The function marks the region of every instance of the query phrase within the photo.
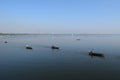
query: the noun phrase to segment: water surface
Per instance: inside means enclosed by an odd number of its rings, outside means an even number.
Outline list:
[[[90,79],[91,80],[120,80],[120,35],[19,35],[13,36],[0,36],[0,80],[86,80]],[[98,57],[92,57],[88,55],[88,51],[91,51],[89,50],[94,50],[97,52],[103,53],[105,57],[104,58]],[[53,50],[49,47],[54,44],[60,47],[60,50]],[[34,50],[26,50],[25,47],[26,43],[32,46]],[[8,43],[4,43],[7,39]],[[75,40],[79,38],[81,39],[79,40]]]

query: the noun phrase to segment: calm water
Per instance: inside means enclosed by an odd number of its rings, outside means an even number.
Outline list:
[[[68,35],[17,35],[15,36],[0,36],[0,80],[89,80],[120,80],[120,35],[72,35],[74,36]],[[103,53],[105,56],[104,58],[96,57],[92,57],[88,55],[88,51],[92,50],[93,49],[97,52]],[[60,47],[60,50],[53,50],[49,47],[53,44],[54,44]],[[32,46],[34,50],[26,50],[25,47],[26,43]],[[7,42],[9,43],[4,43],[5,40],[9,41]],[[75,39],[80,38],[80,41],[79,41]]]

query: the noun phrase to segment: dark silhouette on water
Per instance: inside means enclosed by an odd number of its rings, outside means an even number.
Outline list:
[[[26,44],[26,49],[33,49],[31,46],[27,45]]]
[[[75,39],[79,41],[81,39]]]
[[[53,45],[52,44],[51,49],[59,49],[59,47]]]
[[[4,43],[8,43],[6,40]]]
[[[95,53],[97,52],[90,51],[89,54],[91,56],[103,57],[104,57],[104,54],[100,53]]]

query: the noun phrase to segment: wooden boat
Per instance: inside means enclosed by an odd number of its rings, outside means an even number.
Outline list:
[[[59,49],[59,47],[52,45],[51,48],[54,49]]]
[[[32,47],[28,45],[26,45],[26,49],[32,49]]]
[[[97,52],[90,51],[89,54],[91,56],[103,57],[104,57],[104,54],[100,53],[95,53]]]

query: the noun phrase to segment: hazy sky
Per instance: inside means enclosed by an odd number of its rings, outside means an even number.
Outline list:
[[[82,33],[82,34],[87,33],[94,34],[92,33],[99,34],[105,34],[109,33],[114,34],[119,34],[120,32],[120,0],[0,0],[0,32],[4,33]]]

